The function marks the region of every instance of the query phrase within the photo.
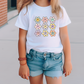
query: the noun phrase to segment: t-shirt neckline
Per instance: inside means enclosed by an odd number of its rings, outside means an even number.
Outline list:
[[[34,7],[42,10],[47,10],[51,8],[51,5],[43,7],[38,5],[33,1],[33,3]]]

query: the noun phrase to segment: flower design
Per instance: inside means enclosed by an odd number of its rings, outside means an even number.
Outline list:
[[[48,29],[48,24],[44,23],[42,26],[43,29],[46,30]]]
[[[42,34],[44,37],[49,35],[47,34],[49,34],[47,30],[43,30]]]
[[[40,24],[36,24],[35,26],[36,30],[40,29],[41,27],[41,25]]]
[[[51,23],[49,27],[52,29],[55,29],[56,27],[56,25]]]
[[[40,30],[36,30],[34,34],[37,36],[41,36],[41,31]]]
[[[51,23],[55,23],[56,19],[54,16],[51,16],[49,19],[49,20]]]
[[[43,17],[42,19],[43,23],[47,23],[48,22],[48,18],[47,17]]]
[[[51,30],[49,34],[52,36],[55,36],[56,34],[57,33],[53,30]]]
[[[39,23],[41,20],[41,18],[39,17],[35,17],[34,21],[37,23]]]

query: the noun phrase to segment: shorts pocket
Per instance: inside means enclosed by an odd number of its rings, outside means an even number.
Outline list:
[[[37,55],[34,55],[33,58],[35,61],[42,61],[43,59],[43,58]]]
[[[32,61],[33,60],[33,56],[32,55],[27,53],[26,56],[27,60],[31,60]]]
[[[54,54],[52,57],[53,60],[56,61],[61,61],[62,59],[62,53],[58,53],[60,54]]]
[[[54,60],[58,61],[61,60],[61,55],[60,57],[56,58],[58,57],[53,57],[53,61]]]

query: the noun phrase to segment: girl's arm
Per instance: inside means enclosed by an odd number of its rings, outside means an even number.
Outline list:
[[[18,45],[19,57],[22,58],[26,57],[26,37],[27,31],[20,28],[19,29],[19,36]],[[20,61],[21,64],[23,64],[27,61],[25,59],[24,61]]]
[[[71,73],[72,67],[71,61],[71,57],[70,44],[68,33],[67,28],[67,26],[60,28],[60,36],[63,47],[64,56],[64,60],[63,73],[65,73],[65,76],[69,75]]]
[[[27,31],[20,28],[19,29],[19,36],[18,47],[19,53],[19,57],[22,58],[26,57],[26,37]],[[28,77],[30,73],[29,72],[29,68],[27,64],[23,65],[20,65],[19,71],[19,75],[23,78],[28,80]],[[23,64],[27,61],[25,59],[24,61],[20,61],[21,64]]]
[[[68,33],[67,28],[67,26],[60,28],[60,36],[63,47],[63,50],[65,58],[64,57],[65,61],[71,61],[71,57],[70,44]]]

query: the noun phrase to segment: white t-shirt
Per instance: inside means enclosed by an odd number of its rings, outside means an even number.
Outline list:
[[[40,52],[51,52],[58,53],[62,52],[63,48],[63,46],[60,39],[59,32],[59,28],[63,27],[71,23],[71,21],[64,7],[61,5],[59,6],[63,9],[64,17],[58,20],[56,20],[56,15],[52,13],[51,9],[51,5],[44,7],[39,6],[35,3],[33,2],[29,5],[28,6],[28,11],[26,14],[26,7],[23,8],[20,12],[16,22],[15,25],[16,26],[20,28],[28,31],[27,34],[26,39],[27,37],[26,46],[26,52],[29,53],[29,51],[31,48],[36,50]],[[61,14],[60,15],[61,17]]]

